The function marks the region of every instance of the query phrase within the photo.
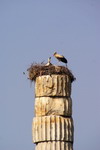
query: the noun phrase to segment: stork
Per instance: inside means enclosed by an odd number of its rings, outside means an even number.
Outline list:
[[[45,66],[53,65],[51,63],[51,57],[49,57],[48,60],[48,62]]]
[[[58,52],[54,52],[53,56],[59,60],[57,61],[60,61],[66,64],[66,66],[68,62],[67,59],[62,55],[56,53]]]

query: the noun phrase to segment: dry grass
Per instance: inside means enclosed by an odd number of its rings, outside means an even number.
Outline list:
[[[35,64],[37,63],[33,64],[30,66],[31,67],[27,69],[27,70],[29,74],[27,75],[29,75],[29,79],[32,81],[35,81],[38,76],[47,75],[57,74],[58,76],[58,74],[65,75],[69,75],[71,79],[71,83],[72,82],[76,79],[75,78],[71,72],[67,67],[61,66],[57,66],[53,65],[45,66],[45,64]]]

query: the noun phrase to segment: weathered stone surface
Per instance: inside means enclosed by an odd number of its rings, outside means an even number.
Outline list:
[[[67,97],[62,98],[52,97],[37,97],[39,98],[35,98],[35,115],[38,116],[43,116],[54,115],[67,116],[71,116],[72,114],[72,102],[71,98],[65,98]]]
[[[50,75],[52,76],[48,75],[42,75],[44,76],[40,76],[36,78],[35,91],[35,95],[36,97],[45,96],[43,97],[48,96],[65,96],[70,97],[71,93],[71,83],[70,79],[68,75]]]
[[[33,142],[35,143],[39,142],[52,141],[58,141],[73,142],[73,122],[72,118],[67,118],[59,116],[55,116],[51,115],[53,116],[36,117],[33,118],[32,130],[33,138]]]
[[[52,142],[46,142],[38,143],[36,146],[36,150],[73,150],[73,144],[71,143],[58,141],[54,141]]]

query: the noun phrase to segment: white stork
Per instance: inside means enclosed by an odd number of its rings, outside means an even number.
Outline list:
[[[62,55],[56,53],[58,52],[54,52],[53,56],[59,60],[57,61],[60,61],[66,64],[66,66],[68,62],[67,59]]]
[[[53,65],[51,63],[51,57],[49,57],[48,60],[48,62],[45,66]]]

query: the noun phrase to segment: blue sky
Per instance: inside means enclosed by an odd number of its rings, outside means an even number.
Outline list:
[[[74,149],[80,150],[96,150],[100,149],[100,80],[100,13],[100,0],[8,0],[0,0],[0,66],[1,70],[0,77],[0,123],[0,150],[28,150],[28,149],[32,150],[34,146],[32,142],[32,129],[32,119],[34,115],[34,84],[31,85],[29,80],[27,80],[27,77],[23,75],[23,71],[26,71],[32,62],[40,62],[44,61],[47,62],[47,58],[51,55],[52,57],[52,63],[57,64],[57,61],[52,55],[54,51],[64,55],[68,60],[68,65],[69,69],[71,69],[77,80],[73,83],[72,88],[73,110],[73,114],[75,130]]]

